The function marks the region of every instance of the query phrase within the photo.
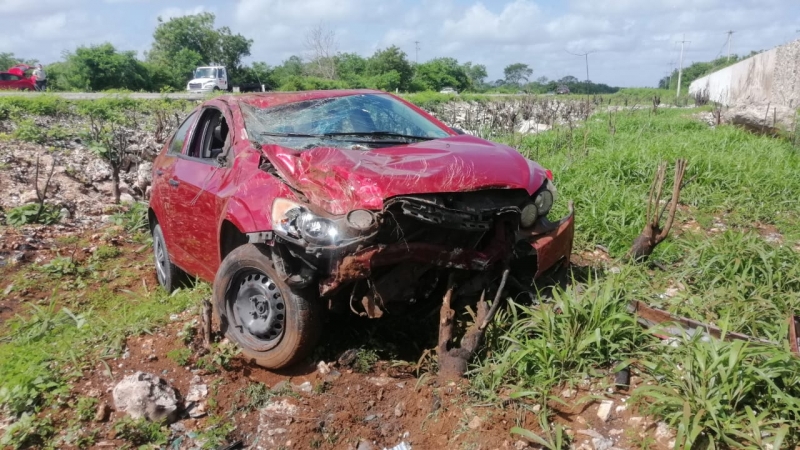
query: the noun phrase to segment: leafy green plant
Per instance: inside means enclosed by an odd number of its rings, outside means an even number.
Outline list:
[[[17,126],[12,135],[16,139],[28,142],[40,144],[44,144],[47,139],[47,132],[45,128],[36,124],[33,119],[24,119],[17,123]]]
[[[275,392],[271,391],[269,387],[262,383],[258,382],[251,382],[245,387],[237,391],[240,406],[237,409],[241,411],[247,412],[262,408],[266,406],[276,394]]]
[[[0,440],[0,446],[21,449],[46,444],[55,431],[52,420],[48,417],[40,419],[33,415],[25,412],[17,421],[8,426]]]
[[[210,415],[206,423],[207,427],[196,436],[196,441],[202,442],[201,448],[206,449],[213,449],[227,443],[229,437],[236,428],[232,421],[229,417],[218,415]]]
[[[102,245],[98,247],[94,254],[94,257],[101,261],[115,258],[119,256],[122,252],[120,248],[114,246],[106,245]]]
[[[127,416],[118,420],[113,426],[117,437],[138,446],[148,444],[162,445],[168,443],[169,432],[163,424],[156,422],[151,422],[143,418],[136,420]]]
[[[569,448],[570,438],[567,434],[563,426],[559,424],[554,424],[549,422],[550,411],[544,408],[539,415],[539,425],[542,430],[542,436],[520,427],[511,427],[510,434],[516,434],[540,446],[545,449],[552,450],[561,450]]]
[[[230,363],[241,351],[235,343],[228,342],[217,345],[212,354],[212,361],[219,366],[226,370],[230,370]]]
[[[677,348],[652,356],[642,363],[660,382],[656,385],[644,385],[633,392],[632,400],[649,413],[662,417],[678,430],[677,445],[681,449],[716,448],[719,443],[731,447],[763,448],[766,442],[777,449],[787,444],[794,448],[800,438],[800,361],[786,350],[755,345],[740,341],[727,342],[715,340],[707,341],[698,335],[690,339],[682,340]]]
[[[54,205],[44,204],[41,210],[38,204],[32,203],[10,209],[5,219],[9,225],[18,226],[35,223],[38,223],[47,225],[56,223],[61,220],[61,213],[59,208]]]
[[[146,203],[140,202],[134,202],[129,205],[123,206],[119,211],[112,215],[112,222],[119,226],[123,226],[125,230],[131,233],[143,231],[147,230],[148,226],[148,207]]]
[[[98,401],[96,398],[91,397],[87,397],[81,396],[77,400],[73,406],[75,412],[75,416],[78,420],[83,422],[87,422],[93,419],[95,415],[97,407]]]
[[[167,352],[167,357],[175,362],[181,366],[186,366],[190,359],[192,353],[190,349],[186,348],[177,348]]]
[[[358,349],[353,366],[356,372],[363,373],[368,373],[372,368],[379,360],[379,356],[376,350],[372,349],[366,349],[362,348]]]

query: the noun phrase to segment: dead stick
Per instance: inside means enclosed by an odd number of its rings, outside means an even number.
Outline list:
[[[502,293],[505,287],[509,274],[509,270],[510,269],[506,268],[502,275],[501,281],[496,294],[495,298],[491,307],[487,315],[481,324],[479,330],[483,331],[488,325],[492,320],[498,309],[499,309],[500,301],[502,297]]]
[[[207,349],[211,349],[212,337],[211,339],[212,331],[212,322],[211,318],[212,312],[212,306],[209,300],[205,299],[202,306],[203,334],[204,345]]]

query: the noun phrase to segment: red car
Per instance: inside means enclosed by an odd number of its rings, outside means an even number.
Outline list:
[[[25,77],[25,71],[32,69],[32,67],[25,65],[17,65],[4,72],[0,72],[0,90],[12,90],[35,91],[35,80],[31,77]]]
[[[454,271],[488,283],[497,280],[498,269],[509,267],[516,280],[531,281],[549,269],[568,265],[573,236],[572,206],[566,218],[552,223],[546,218],[556,197],[551,173],[510,147],[459,133],[415,106],[392,94],[370,90],[343,90],[222,96],[202,103],[181,124],[154,162],[149,214],[158,280],[169,291],[185,273],[213,282],[213,308],[227,337],[238,343],[245,355],[266,368],[290,366],[308,354],[318,340],[323,309],[341,307],[370,318],[400,311],[403,305],[424,300]],[[469,290],[468,282],[459,291]]]

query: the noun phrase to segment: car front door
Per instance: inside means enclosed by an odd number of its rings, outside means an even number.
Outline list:
[[[218,194],[221,185],[229,170],[226,166],[219,164],[216,157],[226,145],[229,119],[218,108],[208,107],[202,110],[192,136],[175,165],[175,177],[179,182],[174,200],[175,221],[176,229],[180,230],[177,236],[176,244],[187,257],[188,270],[209,281],[213,281],[218,263],[218,219],[221,203]]]
[[[179,233],[175,223],[176,213],[174,206],[179,183],[175,177],[175,165],[187,142],[198,115],[196,111],[184,120],[170,140],[167,149],[154,160],[151,202],[161,225],[171,261],[183,269],[188,270],[184,263],[186,257],[177,245],[177,237]]]

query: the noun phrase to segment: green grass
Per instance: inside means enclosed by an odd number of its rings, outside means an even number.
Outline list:
[[[800,253],[795,248],[800,238],[800,215],[796,206],[800,193],[800,151],[790,140],[759,136],[726,125],[712,129],[691,116],[698,110],[660,110],[657,115],[647,111],[597,114],[576,130],[559,129],[535,136],[503,138],[525,154],[553,171],[560,198],[553,215],[564,214],[568,198],[576,202],[576,251],[595,250],[598,244],[610,249],[611,263],[619,269],[588,280],[577,280],[566,290],[556,288],[551,302],[534,309],[513,304],[497,322],[504,324],[490,332],[485,356],[472,370],[473,388],[479,396],[492,399],[504,386],[516,397],[528,397],[542,405],[563,402],[557,395],[563,387],[587,377],[599,383],[617,367],[631,363],[656,383],[634,392],[634,399],[648,412],[676,428],[678,448],[764,448],[765,444],[788,449],[800,442],[800,382],[800,360],[787,352],[787,316],[800,313]],[[652,177],[660,160],[673,161],[685,157],[689,164],[686,179],[692,179],[681,194],[681,206],[671,236],[657,248],[651,259],[661,263],[662,270],[648,265],[626,265],[621,259],[643,227],[646,202]],[[774,346],[688,339],[675,348],[664,345],[638,326],[624,308],[633,299],[723,328],[773,341]],[[514,431],[549,447],[557,446],[557,428],[544,423],[545,433],[538,439],[520,429]],[[766,226],[777,228],[783,240],[769,243],[763,234]],[[671,191],[671,170],[666,187]]]

